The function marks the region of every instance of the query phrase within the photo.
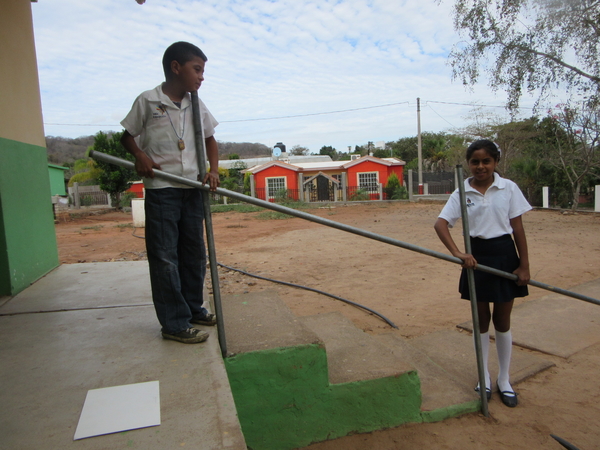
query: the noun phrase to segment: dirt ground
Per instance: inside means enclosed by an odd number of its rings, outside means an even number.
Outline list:
[[[457,284],[460,267],[451,263],[295,218],[276,219],[270,214],[229,212],[212,214],[218,263],[262,276],[315,288],[367,306],[382,314],[399,327],[398,334],[410,338],[455,326],[470,319],[469,305],[458,297]],[[432,424],[413,424],[376,432],[351,436],[310,446],[311,450],[365,449],[563,449],[549,434],[556,434],[582,450],[600,449],[600,390],[595,382],[600,369],[600,344],[596,344],[567,359],[546,356],[557,365],[515,386],[520,395],[520,405],[514,409],[505,408],[495,396],[489,405],[490,417],[472,414]],[[559,211],[535,210],[526,214],[523,220],[529,244],[533,280],[567,289],[600,278],[600,213],[564,214]],[[143,229],[133,229],[131,213],[110,212],[77,218],[61,218],[56,225],[60,261],[64,264],[83,262],[137,260],[145,258]],[[310,213],[435,251],[447,253],[432,228],[443,203],[373,203],[310,209]],[[366,332],[374,334],[391,331],[390,326],[376,316],[322,295],[253,278],[220,267],[221,293],[237,293],[274,288],[296,315],[304,315],[340,311]],[[549,292],[530,287],[530,296],[518,303],[546,296]],[[462,242],[460,225],[453,232],[456,241]]]

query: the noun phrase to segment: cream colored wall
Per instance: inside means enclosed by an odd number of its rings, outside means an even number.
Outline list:
[[[45,142],[35,47],[32,20],[32,7],[37,6],[29,0],[0,0],[0,137],[38,146],[45,147]]]

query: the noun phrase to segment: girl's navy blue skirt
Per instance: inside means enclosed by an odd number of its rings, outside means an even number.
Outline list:
[[[489,239],[471,238],[471,249],[477,263],[510,273],[517,269],[520,263],[514,242],[511,235],[507,234],[496,238]],[[515,281],[477,270],[474,270],[477,302],[508,302],[518,297],[528,296],[528,286],[518,286]],[[462,299],[470,300],[469,288],[466,269],[463,269],[460,277],[459,290]]]

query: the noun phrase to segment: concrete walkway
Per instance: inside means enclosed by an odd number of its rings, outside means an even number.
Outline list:
[[[162,339],[150,297],[147,261],[63,265],[0,306],[0,420],[0,449],[62,449],[75,448],[89,450],[128,448],[163,450],[177,448],[246,450],[245,446],[218,343],[216,329],[206,326],[211,335],[206,343],[193,345],[186,345]],[[161,425],[147,428],[72,441],[88,390],[151,381],[160,382]]]

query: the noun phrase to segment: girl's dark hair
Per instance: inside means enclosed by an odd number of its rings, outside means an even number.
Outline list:
[[[201,49],[190,43],[181,41],[171,44],[166,50],[163,56],[162,63],[166,79],[171,76],[171,62],[176,61],[181,65],[183,65],[195,57],[200,57],[205,63],[208,59]]]
[[[487,151],[490,156],[496,161],[499,161],[501,153],[497,145],[492,141],[485,139],[481,139],[474,142],[467,148],[466,155],[466,160],[469,161],[475,151],[483,149]]]

